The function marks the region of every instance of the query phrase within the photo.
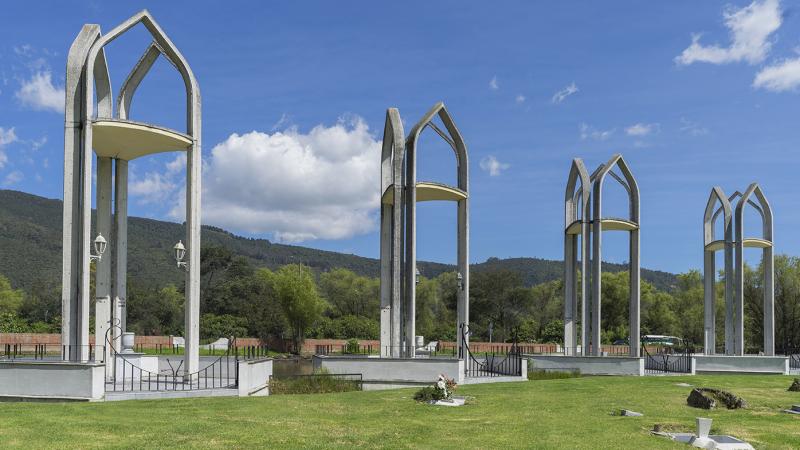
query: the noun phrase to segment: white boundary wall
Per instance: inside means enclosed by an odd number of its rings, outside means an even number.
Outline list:
[[[694,355],[696,373],[742,373],[765,374],[789,374],[789,361],[788,357],[780,356],[736,356],[714,355]]]
[[[364,390],[387,389],[420,385],[429,385],[436,381],[440,373],[454,380],[459,384],[464,384],[464,361],[459,359],[417,358],[413,359],[395,358],[347,357],[323,356],[318,355],[313,357],[313,366],[315,371],[324,368],[334,374],[362,374],[363,385]]]
[[[238,361],[238,394],[240,397],[253,396],[265,396],[269,395],[269,380],[273,372],[273,359],[260,359],[258,360]]]
[[[563,371],[578,371],[582,374],[593,375],[621,375],[644,376],[644,358],[609,356],[571,356],[549,355],[527,355],[523,356],[529,361],[529,370]]]
[[[105,391],[105,365],[101,363],[96,363],[13,361],[0,361],[0,397],[54,399],[77,400],[103,400]]]

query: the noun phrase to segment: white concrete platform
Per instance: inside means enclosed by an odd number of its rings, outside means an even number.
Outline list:
[[[316,355],[313,359],[313,366],[315,371],[323,368],[334,374],[362,374],[363,390],[379,390],[423,386],[429,385],[436,381],[440,374],[455,380],[457,384],[472,384],[527,381],[527,360],[522,360],[522,376],[469,377],[465,376],[464,360],[452,358],[385,358],[358,356],[330,356]]]
[[[232,388],[207,389],[187,391],[130,391],[106,392],[104,401],[146,400],[210,397],[230,397],[239,396],[238,388]]]
[[[712,355],[694,355],[696,373],[701,374],[729,374],[733,373],[740,374],[773,374],[790,375],[789,362],[789,358],[785,356],[760,356],[756,355],[740,356]]]
[[[47,400],[81,400],[95,401],[103,399],[105,367],[102,363],[89,363],[13,360],[15,361],[0,361],[0,397],[8,399]]]
[[[532,369],[536,369],[548,371],[578,371],[582,374],[589,375],[616,375],[639,376],[645,375],[644,359],[626,356],[574,356],[552,355],[524,355],[523,357],[528,360],[528,366]]]

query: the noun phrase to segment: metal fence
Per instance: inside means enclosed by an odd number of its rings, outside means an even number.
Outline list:
[[[58,361],[70,361],[87,363],[104,361],[105,350],[105,346],[85,345],[81,346],[71,345],[24,344],[3,344],[0,356],[0,360],[20,360],[49,361],[53,362]]]
[[[470,377],[488,377],[511,376],[522,376],[522,354],[515,341],[507,351],[499,354],[495,352],[484,352],[482,356],[480,354],[476,357],[472,352],[468,344],[466,331],[462,324],[461,328],[462,336],[462,346],[459,357],[464,358],[465,376]]]
[[[180,373],[182,362],[176,367],[155,372],[144,369],[131,362],[125,354],[113,352],[114,363],[112,368],[112,372],[106,383],[106,390],[115,392],[140,391],[187,391],[204,389],[231,388],[238,386],[238,356],[230,352],[218,358],[212,363],[193,373]]]
[[[692,357],[694,353],[694,348],[689,345],[684,345],[677,347],[661,346],[653,348],[652,347],[642,346],[642,355],[644,359],[646,373],[653,374],[682,373],[691,373],[691,369]]]

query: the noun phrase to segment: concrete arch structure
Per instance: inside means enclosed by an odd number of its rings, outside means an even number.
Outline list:
[[[732,211],[730,202],[720,187],[713,187],[705,209],[703,226],[704,242],[704,354],[709,355],[716,354],[716,326],[715,253],[720,250],[724,251],[725,281],[724,295],[726,307],[725,334],[726,340],[726,352],[733,347],[727,344],[732,341],[733,285],[733,278],[729,275],[733,273],[733,230]],[[716,239],[715,223],[722,213],[724,239]]]
[[[457,329],[467,330],[469,321],[469,231],[468,227],[469,209],[468,155],[464,140],[443,103],[438,102],[414,125],[406,138],[402,138],[403,129],[398,111],[392,107],[387,112],[382,151],[381,178],[382,182],[381,237],[381,355],[391,357],[415,357],[415,351],[416,231],[416,203],[420,201],[444,200],[457,202],[457,267],[461,277],[457,303]],[[453,149],[457,163],[457,186],[417,181],[416,158],[420,134],[428,127],[436,133]],[[433,121],[437,116],[444,126],[445,130],[440,129]],[[459,349],[464,334],[458,332]]]
[[[763,335],[764,355],[773,356],[775,352],[774,345],[774,280],[773,217],[772,210],[758,183],[752,183],[739,199],[734,212],[735,232],[735,298],[734,355],[744,355],[744,300],[743,296],[744,284],[744,247],[762,248],[763,282]],[[762,220],[762,232],[760,238],[746,237],[744,231],[744,209],[746,205],[750,205],[759,213]],[[757,203],[751,200],[754,195]]]
[[[761,248],[764,273],[763,287],[764,293],[764,320],[763,324],[764,352],[765,356],[774,356],[774,268],[773,217],[771,208],[758,183],[752,183],[744,193],[737,191],[726,198],[721,188],[714,187],[707,203],[704,218],[704,304],[705,316],[704,339],[704,354],[715,355],[715,265],[714,256],[716,251],[724,251],[725,267],[725,334],[724,351],[725,355],[743,356],[745,353],[744,342],[743,253],[745,248]],[[744,210],[748,205],[758,212],[762,221],[762,237],[746,237],[743,224]],[[724,239],[716,239],[714,226],[721,214],[723,218]],[[737,206],[732,208],[734,200]]]
[[[630,356],[639,357],[640,323],[640,248],[639,233],[640,205],[638,185],[622,155],[616,154],[589,176],[580,158],[574,160],[570,170],[565,197],[565,353],[601,356],[602,231],[627,231],[630,237],[629,254],[630,293],[629,302],[630,313],[629,324]],[[627,218],[604,217],[602,213],[602,198],[605,179],[609,175],[624,188],[628,196],[629,213]],[[582,334],[580,352],[577,346],[572,347],[576,341],[574,319],[577,308],[577,235],[581,235],[582,267],[581,271],[582,293]],[[582,189],[576,189],[580,179]],[[592,251],[590,261],[588,256],[590,246]],[[619,169],[621,175],[614,172],[615,167]],[[578,218],[579,206],[583,212]],[[591,289],[587,288],[591,279]]]
[[[128,161],[149,154],[167,151],[185,151],[187,155],[186,224],[187,257],[186,306],[186,351],[184,371],[196,372],[199,362],[200,193],[201,161],[201,104],[199,86],[186,60],[149,13],[144,9],[104,35],[98,25],[85,25],[71,46],[68,57],[66,82],[63,252],[62,323],[62,343],[83,353],[88,352],[90,247],[92,176],[92,150],[97,154],[97,229],[100,234],[109,237],[109,247],[114,254],[98,261],[96,273],[96,333],[101,339],[113,320],[125,328],[125,310],[127,259],[127,189]],[[184,82],[186,97],[186,130],[179,131],[129,120],[131,103],[137,88],[157,58],[162,55],[175,67]],[[104,47],[139,23],[143,24],[154,40],[123,83],[119,97],[114,101]],[[70,359],[81,359],[83,355],[71,352]],[[112,199],[112,170],[115,172]],[[114,208],[112,225],[112,200]]]
[[[564,287],[565,298],[564,307],[564,347],[566,355],[577,354],[577,337],[576,316],[578,312],[578,276],[580,272],[581,308],[581,348],[588,348],[588,327],[589,307],[588,302],[590,287],[590,269],[591,181],[582,159],[574,158],[571,165],[565,195],[565,237],[564,262],[565,266]],[[578,269],[578,258],[579,252],[581,264]],[[579,227],[579,234],[571,231],[578,231]],[[578,244],[580,237],[580,248]]]

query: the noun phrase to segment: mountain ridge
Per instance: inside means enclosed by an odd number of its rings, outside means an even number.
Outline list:
[[[59,285],[61,276],[62,200],[50,199],[21,191],[0,190],[0,273],[9,278],[14,287],[28,289],[37,284]],[[379,277],[380,260],[356,255],[271,242],[267,239],[241,237],[215,226],[202,225],[202,246],[216,245],[225,247],[234,253],[245,257],[256,266],[273,269],[289,263],[302,263],[319,272],[342,267],[364,276]],[[185,238],[183,224],[130,216],[128,227],[128,262],[129,278],[138,286],[160,287],[169,283],[182,284],[183,274],[176,269],[171,250],[177,240]],[[471,271],[510,270],[520,273],[525,285],[529,286],[561,278],[563,274],[563,262],[532,257],[503,258],[489,258],[484,262],[471,264]],[[671,290],[676,284],[676,275],[662,271],[642,269],[642,278],[662,290]],[[455,270],[455,265],[433,262],[419,261],[420,272],[426,277],[434,277],[444,272]],[[604,270],[616,272],[626,269],[624,265],[604,262]]]

